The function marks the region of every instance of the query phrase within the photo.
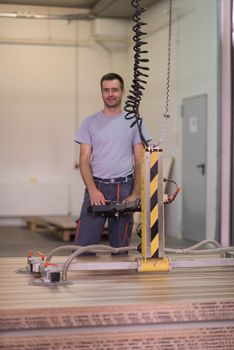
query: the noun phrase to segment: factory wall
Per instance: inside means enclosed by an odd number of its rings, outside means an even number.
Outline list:
[[[99,85],[100,77],[107,72],[114,70],[125,76],[127,68],[125,64],[127,56],[126,45],[128,26],[126,21],[111,21],[107,20],[81,21],[10,19],[0,18],[0,35],[1,39],[0,48],[0,74],[2,82],[0,88],[0,156],[1,162],[0,185],[0,217],[12,217],[34,215],[58,215],[71,213],[75,216],[79,214],[80,206],[82,202],[84,186],[80,176],[79,169],[74,169],[78,162],[78,146],[74,141],[76,131],[84,118],[102,107]],[[110,27],[118,36],[106,34],[111,32]],[[66,13],[71,13],[69,8]]]
[[[99,85],[100,76],[109,71],[116,71],[125,77],[127,91],[132,78],[133,65],[131,21],[105,19],[74,21],[11,19],[0,18],[0,74],[2,83],[0,87],[0,156],[1,162],[0,185],[0,218],[34,215],[67,214],[78,215],[82,201],[83,185],[79,172],[75,167],[78,163],[79,146],[74,143],[75,132],[84,118],[102,107]],[[207,140],[208,175],[207,190],[207,234],[211,239],[215,234],[217,181],[216,177],[217,155],[217,87],[218,83],[217,52],[217,5],[213,0],[195,1],[175,0],[173,7],[173,22],[170,109],[170,116],[163,146],[165,157],[174,157],[173,177],[178,183],[182,184],[181,137],[181,106],[183,98],[204,93],[208,94],[208,117]],[[159,139],[165,105],[167,60],[168,19],[167,14],[167,2],[160,2],[145,13],[149,58],[150,73],[141,106],[141,112],[155,144]],[[166,211],[166,226],[167,234],[179,237],[182,223],[182,195]]]

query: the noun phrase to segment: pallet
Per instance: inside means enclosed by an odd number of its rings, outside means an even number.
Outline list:
[[[71,241],[74,237],[76,226],[75,218],[74,220],[71,216],[39,216],[37,217],[28,217],[24,219],[28,228],[32,231],[35,232],[53,232],[57,234],[65,242]],[[103,230],[103,235],[106,236],[108,235],[108,228],[106,224]]]
[[[76,223],[74,219],[70,216],[39,216],[37,217],[28,217],[24,219],[29,229],[34,232],[53,232],[60,236],[63,240],[63,241],[67,242],[71,240],[71,236],[74,236],[76,227]]]

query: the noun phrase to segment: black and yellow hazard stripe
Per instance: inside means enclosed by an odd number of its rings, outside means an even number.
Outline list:
[[[141,272],[148,271],[170,271],[170,263],[168,258],[164,256],[164,223],[163,200],[163,173],[162,150],[154,149],[143,151],[142,168],[141,191],[141,226],[142,230],[141,234],[141,248],[142,258],[138,260],[139,265],[137,270]]]
[[[144,150],[142,168],[141,202],[142,220],[142,256],[146,258],[157,257],[157,253],[159,246],[159,189],[158,191],[159,183],[159,160],[158,151],[150,151]]]
[[[142,153],[142,159],[141,180],[141,243],[140,247],[143,259],[144,258],[145,259],[150,257],[149,245],[148,218],[149,216],[147,203],[148,197],[147,179],[148,177],[148,167],[147,165],[149,157],[149,152],[148,152],[144,149]]]
[[[150,251],[151,257],[157,257],[157,253],[159,246],[159,227],[158,222],[159,216],[158,207],[159,209],[158,202],[158,153],[159,152],[155,151],[150,154],[150,189],[149,187],[150,195],[150,226],[151,238]]]

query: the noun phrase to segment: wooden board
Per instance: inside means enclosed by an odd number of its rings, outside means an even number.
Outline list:
[[[14,270],[24,267],[26,263],[26,258],[0,258],[0,327],[1,331],[0,348],[5,349],[72,349],[163,349],[167,350],[188,349],[219,349],[226,350],[234,349],[234,268],[186,269],[165,273],[140,273],[133,271],[95,271],[69,272],[69,276],[75,283],[67,286],[57,287],[33,286],[28,283],[35,278],[30,275],[17,274]],[[107,256],[92,258],[101,261],[130,260],[136,257],[123,258]],[[86,261],[87,257],[81,257],[82,261]],[[62,261],[60,256],[54,260]]]
[[[46,331],[35,336],[20,337],[17,333],[18,336],[5,338],[2,342],[3,345],[2,350],[44,350],[48,349],[61,350],[59,349],[80,350],[124,350],[128,349],[137,350],[224,350],[234,350],[234,326],[230,326],[224,327],[220,326],[216,327],[209,327],[199,326],[196,328],[182,328],[145,330],[141,333],[137,328],[124,331],[114,331],[111,329],[106,329],[105,332],[93,333],[84,332],[81,335],[77,330],[71,333],[61,331],[57,334],[48,335]]]

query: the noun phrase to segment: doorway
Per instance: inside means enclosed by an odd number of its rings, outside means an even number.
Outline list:
[[[182,135],[183,139],[182,144],[182,167],[183,171],[182,212],[183,217],[182,222],[182,234],[183,238],[189,240],[197,242],[204,240],[206,237],[206,182],[207,164],[206,157],[207,113],[207,95],[200,95],[198,96],[190,97],[183,100],[182,112]]]

